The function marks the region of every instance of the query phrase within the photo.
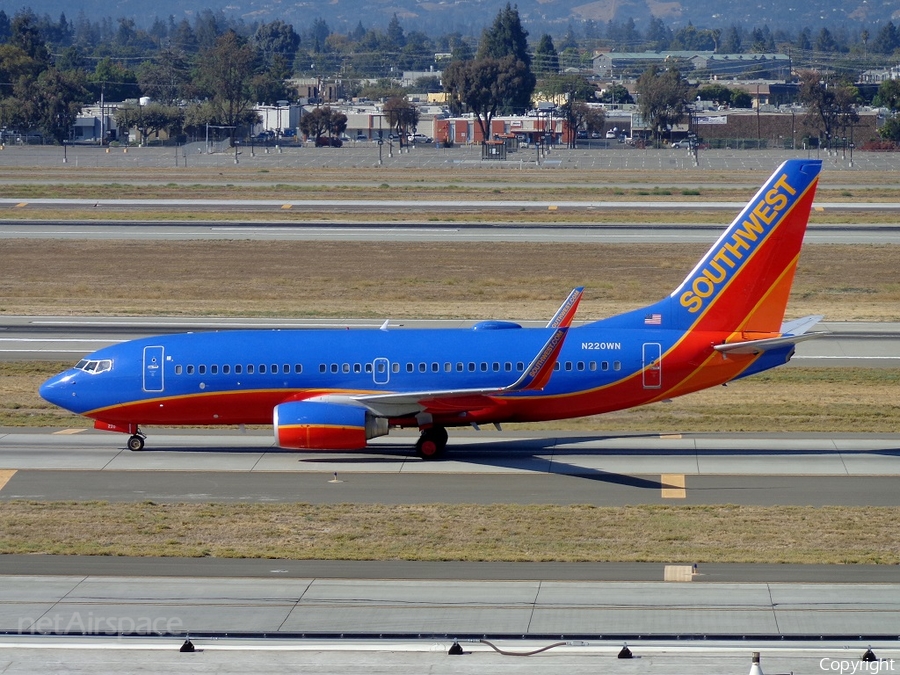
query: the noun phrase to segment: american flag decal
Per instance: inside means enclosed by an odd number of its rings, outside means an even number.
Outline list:
[[[644,323],[646,325],[661,325],[662,318],[661,314],[657,313],[653,313],[645,316]]]

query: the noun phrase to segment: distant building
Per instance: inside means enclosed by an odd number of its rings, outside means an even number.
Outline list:
[[[720,54],[708,51],[665,51],[661,52],[600,52],[593,57],[593,70],[598,76],[610,78],[627,77],[636,77],[653,65],[661,69],[674,65],[683,72],[692,71],[705,74],[712,78],[755,77],[765,77],[771,79],[789,79],[791,68],[791,60],[788,55],[775,53],[759,54]]]
[[[791,68],[791,59],[787,54],[770,53],[723,54],[715,53],[711,54],[699,54],[690,59],[695,72],[708,74],[710,78],[720,79],[725,78],[748,77],[786,80],[790,78]]]
[[[692,59],[702,56],[712,56],[714,52],[680,51],[666,51],[662,52],[599,52],[593,58],[593,70],[596,75],[607,78],[639,76],[645,70],[654,65],[662,69],[673,65],[684,71],[693,69]]]

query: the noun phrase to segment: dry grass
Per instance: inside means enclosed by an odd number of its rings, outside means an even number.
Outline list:
[[[525,561],[743,562],[748,563],[900,564],[900,545],[896,537],[897,507],[838,508],[721,506],[640,506],[612,508],[587,506],[459,505],[440,504],[400,506],[358,505],[184,504],[9,501],[0,512],[0,553],[35,553],[85,555],[253,557],[291,559]]]
[[[490,244],[214,241],[157,242],[125,241],[11,240],[3,242],[3,263],[0,269],[0,313],[30,315],[154,314],[161,315],[417,318],[491,318],[532,319],[550,316],[572,287],[583,284],[588,289],[578,315],[582,319],[595,319],[638,307],[671,292],[706,249],[703,245],[494,243]],[[822,313],[830,320],[900,321],[900,284],[896,276],[897,247],[868,245],[806,245],[796,279],[789,312],[793,316]]]

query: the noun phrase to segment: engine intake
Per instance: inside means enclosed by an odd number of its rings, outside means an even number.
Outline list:
[[[360,406],[316,401],[295,401],[280,404],[274,408],[273,420],[276,444],[281,448],[302,449],[323,449],[355,450],[365,448],[368,439],[388,434],[388,419],[373,416],[367,409]]]

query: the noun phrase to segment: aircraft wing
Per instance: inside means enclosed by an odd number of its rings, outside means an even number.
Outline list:
[[[714,349],[724,354],[759,354],[768,350],[797,344],[799,342],[820,337],[828,333],[824,332],[806,333],[806,331],[820,321],[823,317],[819,315],[813,315],[782,324],[782,336],[714,345]]]
[[[496,398],[512,392],[523,391],[542,390],[549,380],[564,343],[568,330],[568,325],[562,325],[556,329],[519,378],[511,384],[503,387],[444,390],[429,390],[410,392],[396,392],[381,394],[367,394],[352,396],[352,400],[366,407],[376,415],[384,417],[397,417],[425,411],[434,412],[460,412],[498,405]]]

